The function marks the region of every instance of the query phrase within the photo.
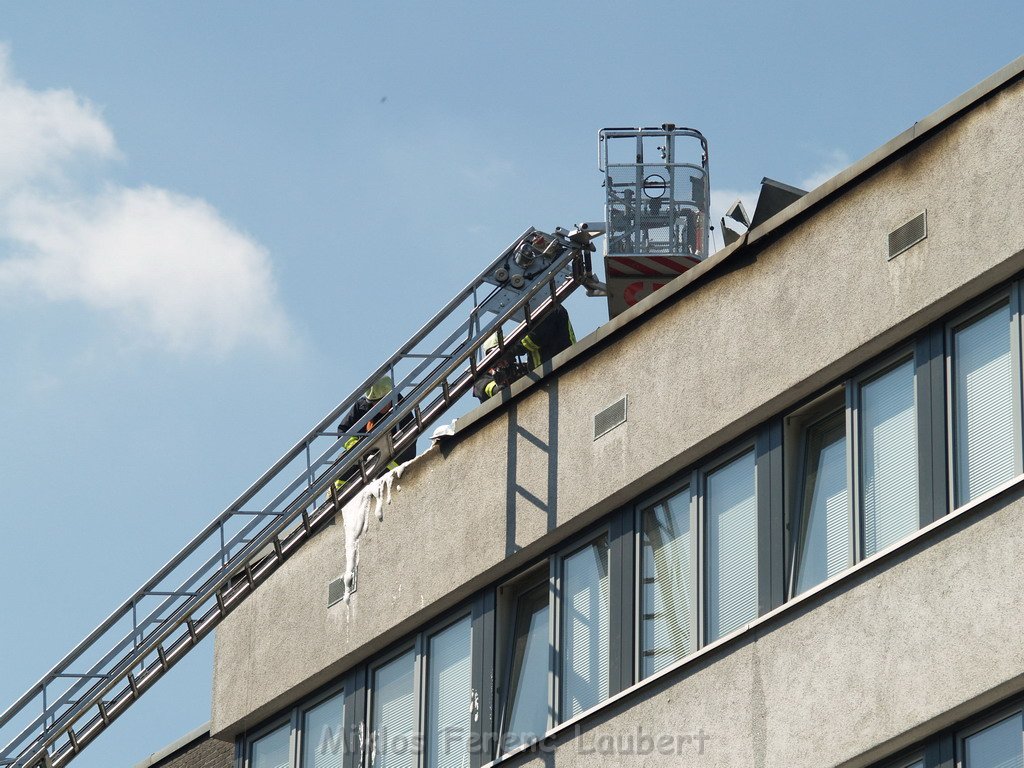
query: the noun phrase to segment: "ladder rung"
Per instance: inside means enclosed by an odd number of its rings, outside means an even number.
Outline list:
[[[489,359],[509,350],[527,332],[524,320],[536,320],[541,306],[547,311],[579,286],[577,263],[586,244],[572,244],[557,229],[552,236],[529,228],[377,371],[390,374],[395,384],[390,411],[378,404],[348,431],[315,428],[197,536],[118,610],[43,678],[43,690],[56,679],[72,679],[66,698],[8,747],[14,760],[0,760],[0,766],[63,768],[206,635],[263,580],[297,550],[350,497],[400,451],[408,448],[453,403],[469,392],[480,369],[477,358],[485,327],[499,336],[499,348]],[[519,273],[519,280],[496,279],[498,267],[507,268],[517,248],[540,235],[553,244],[542,252],[531,277]],[[352,408],[364,390],[362,386],[319,423],[329,426]],[[32,689],[0,717],[0,728],[27,708],[38,694]],[[128,618],[134,632],[112,647],[103,645],[110,629]],[[111,669],[115,672],[74,674],[65,669],[81,658],[102,658],[93,669]],[[178,581],[179,568],[199,554],[204,562],[184,583]],[[371,431],[378,435],[341,454],[338,437],[368,437]],[[334,477],[354,477],[343,494],[338,494],[325,472]],[[311,445],[331,436],[336,440],[317,457],[310,454]],[[98,712],[76,731],[74,723],[94,706]],[[316,497],[328,490],[332,504],[315,507]],[[244,524],[228,538],[226,523],[232,519]],[[399,383],[396,372],[406,359],[410,368]],[[450,335],[440,342],[433,333],[441,329]],[[107,688],[113,699],[101,698],[98,688]],[[140,606],[148,598],[159,598],[155,605]],[[331,467],[318,476],[311,467]],[[376,430],[365,429],[370,420],[377,420]],[[92,691],[71,700],[79,689]],[[516,323],[506,336],[503,325]],[[297,460],[305,467],[295,476]],[[89,688],[87,680],[105,681]],[[484,314],[493,315],[493,321],[482,322]],[[249,508],[268,500],[264,509]],[[259,549],[252,546],[256,539],[265,543]],[[372,449],[382,454],[370,461]],[[214,555],[204,554],[212,544]]]

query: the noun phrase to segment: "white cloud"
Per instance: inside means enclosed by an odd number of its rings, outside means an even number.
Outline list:
[[[154,187],[128,188],[99,180],[101,191],[85,195],[69,182],[71,171],[89,162],[106,161],[118,155],[115,140],[96,108],[69,91],[33,91],[11,77],[6,47],[0,46],[0,215],[0,295],[8,291],[29,292],[54,302],[73,301],[111,316],[121,329],[141,340],[182,353],[207,352],[222,354],[247,344],[282,349],[290,336],[289,323],[278,299],[268,252],[250,237],[228,224],[209,203]]]
[[[13,78],[10,67],[8,46],[0,43],[0,114],[4,115],[0,123],[0,193],[31,181],[43,179],[54,180],[76,157],[89,156],[108,158],[117,154],[114,137],[95,107],[68,90],[33,91]]]
[[[841,150],[834,150],[827,154],[824,162],[815,172],[800,182],[799,186],[804,189],[810,191],[824,183],[849,166],[851,162],[847,153]]]
[[[114,187],[88,200],[78,201],[23,195],[9,205],[3,225],[7,235],[30,255],[0,260],[0,287],[29,288],[54,301],[76,300],[94,309],[112,312],[142,332],[150,334],[178,352],[206,350],[222,353],[249,341],[277,348],[287,340],[287,321],[277,303],[268,254],[256,242],[226,225],[208,203],[149,187],[137,189]]]

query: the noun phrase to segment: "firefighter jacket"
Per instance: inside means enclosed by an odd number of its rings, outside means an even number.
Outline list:
[[[363,395],[356,402],[338,425],[338,431],[345,432],[352,430],[356,423],[371,410],[376,403],[370,401]],[[416,447],[414,442],[389,462],[388,468],[392,469],[405,462],[415,458],[416,452]],[[391,434],[395,436],[414,422],[414,416],[410,414],[404,418],[393,429]],[[346,450],[351,449],[360,441],[358,436],[347,437],[344,446]],[[374,420],[367,424],[365,429],[367,433],[372,432],[375,427]],[[380,421],[386,415],[386,412],[379,415],[375,421]],[[399,404],[403,399],[399,394],[397,398]]]
[[[568,313],[561,305],[557,305],[520,341],[529,358],[528,369],[535,369],[546,363],[560,352],[574,344],[576,340]],[[500,375],[496,376],[493,370],[478,375],[474,383],[473,393],[482,403],[507,386]]]
[[[535,369],[547,362],[560,352],[574,344],[576,340],[567,310],[558,304],[546,314],[538,324],[522,339],[521,344],[527,352],[529,359],[529,369]]]

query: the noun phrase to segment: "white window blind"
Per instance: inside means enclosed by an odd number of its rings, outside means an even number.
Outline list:
[[[646,510],[642,513],[642,676],[648,677],[696,649],[691,629],[695,597],[695,581],[691,560],[692,537],[690,521],[691,493],[688,487]]]
[[[918,448],[914,362],[910,360],[864,384],[860,392],[861,467],[864,555],[869,556],[919,529]]]
[[[1008,305],[1004,305],[957,331],[954,336],[954,434],[956,465],[956,498],[958,507],[1015,476],[1015,445],[1018,438],[1015,434],[1013,411],[1014,388],[1011,361],[1011,313]]]
[[[302,768],[341,768],[344,751],[344,696],[340,693],[305,712],[303,724],[303,732]]]
[[[251,748],[250,762],[251,768],[289,768],[290,762],[290,724],[284,724],[268,734],[253,742]]]
[[[965,760],[964,768],[1021,768],[1024,764],[1024,754],[1022,750],[1022,716],[1018,713],[1002,721],[968,737],[964,741]]]
[[[564,560],[563,608],[562,719],[567,719],[600,703],[609,696],[610,634],[609,574],[609,547],[606,534]]]
[[[801,593],[850,566],[851,519],[847,487],[847,457],[844,412],[839,412],[809,427],[804,434],[805,461],[800,550],[800,560],[797,571],[796,594]]]
[[[469,743],[472,720],[471,618],[468,616],[431,637],[429,642],[428,663],[429,672],[427,704],[428,722],[426,760],[428,768],[462,768],[469,765]]]
[[[411,650],[377,669],[373,676],[373,696],[371,750],[371,763],[376,768],[414,768],[417,761],[415,742],[417,723],[417,711],[414,682],[415,652]]]
[[[751,451],[707,476],[707,582],[707,629],[710,640],[717,639],[758,616],[757,528],[757,512],[755,486],[755,454]]]

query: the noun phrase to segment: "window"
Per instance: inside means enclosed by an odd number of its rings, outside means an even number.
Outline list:
[[[877,764],[874,768],[975,768],[1024,768],[1024,721],[1018,696],[1014,705],[1008,711],[1004,704],[999,709],[973,717],[967,725],[959,724],[934,734],[899,757]]]
[[[760,542],[768,526],[765,517],[771,504],[758,501],[767,491],[768,470],[761,471],[762,460],[767,468],[769,428],[764,428],[754,443],[746,442],[688,473],[685,479],[636,507],[635,525],[639,558],[636,567],[638,582],[637,630],[638,658],[635,671],[642,679],[657,673],[701,647],[755,620],[769,600],[770,548]]]
[[[859,400],[860,503],[863,516],[863,555],[867,557],[912,533],[920,527],[918,430],[914,359],[908,359],[860,385]]]
[[[1021,768],[1024,764],[1024,739],[1022,733],[1024,724],[1021,713],[1017,713],[985,728],[965,737],[962,742],[963,768]]]
[[[504,660],[505,675],[497,693],[501,722],[497,753],[507,752],[540,739],[551,727],[601,703],[614,692],[612,669],[619,670],[614,658],[622,649],[613,645],[612,614],[613,574],[621,573],[613,555],[611,528],[606,527],[572,543],[555,556],[514,581],[499,588],[497,595],[497,657]]]
[[[249,764],[251,768],[287,768],[291,765],[290,756],[290,745],[291,723],[284,723],[265,735],[252,742],[249,758]]]
[[[789,479],[790,530],[792,535],[790,594],[796,596],[908,536],[921,527],[922,519],[931,520],[936,503],[941,514],[945,507],[945,495],[927,496],[930,508],[922,510],[923,488],[932,489],[934,481],[922,482],[922,467],[932,473],[931,451],[945,452],[941,426],[933,429],[935,419],[942,420],[941,401],[927,389],[932,383],[931,371],[941,365],[941,346],[933,353],[930,337],[924,336],[909,349],[844,382],[841,389],[827,394],[786,418],[789,461],[792,469]],[[923,433],[926,443],[919,445]]]
[[[369,765],[375,768],[414,768],[420,765],[420,752],[426,768],[445,768],[468,765],[472,746],[475,723],[479,722],[479,697],[473,682],[481,661],[474,656],[474,622],[479,610],[478,604],[472,612],[463,612],[418,634],[412,644],[391,654],[370,669],[369,686]]]
[[[758,529],[754,451],[752,450],[707,475],[707,630],[709,642],[719,638],[757,617],[759,592],[758,575]]]
[[[344,693],[339,693],[304,711],[302,726],[302,768],[341,768],[345,751],[344,734]]]
[[[562,641],[561,720],[567,719],[598,704],[610,695],[610,596],[609,589],[610,549],[607,535],[603,534],[577,551],[564,558],[563,565]]]
[[[540,738],[547,730],[551,721],[548,690],[550,661],[549,620],[549,586],[546,580],[520,592],[515,599],[510,671],[508,678],[505,716],[500,747],[506,752]]]
[[[938,516],[1022,475],[1020,290],[1017,284],[958,318],[935,323],[907,345],[855,372],[794,412],[768,420],[751,437],[707,459],[544,556],[511,582],[479,592],[473,603],[412,634],[387,654],[347,672],[343,682],[300,703],[239,744],[244,768],[354,768],[358,766],[445,768],[469,765],[538,740],[554,726],[596,706],[639,679],[654,675],[783,603],[900,541]],[[940,749],[931,743],[890,756],[885,768],[937,768],[958,754],[961,767],[1023,765],[1024,722],[1018,706],[965,732],[946,729]]]
[[[1020,473],[1020,450],[1018,432],[1019,413],[1016,395],[1018,375],[1012,360],[1014,311],[1009,300],[1005,301],[953,328],[951,369],[954,477],[954,497],[956,507],[967,503]]]
[[[428,652],[426,764],[429,768],[458,768],[468,763],[474,706],[472,678],[472,621],[470,616],[466,616],[430,637]]]
[[[850,530],[849,497],[847,487],[847,443],[844,411],[840,410],[813,423],[804,430],[803,440],[805,457],[800,505],[801,533],[798,554],[796,595],[849,567],[851,559],[852,538]]]
[[[692,509],[690,489],[689,485],[641,511],[641,663],[640,673],[644,679],[696,650],[696,572],[694,568],[693,538],[691,523]]]
[[[416,745],[417,717],[415,671],[416,654],[414,649],[410,649],[392,661],[377,668],[372,674],[372,707],[370,749],[371,765],[375,768],[415,768],[417,760]]]

